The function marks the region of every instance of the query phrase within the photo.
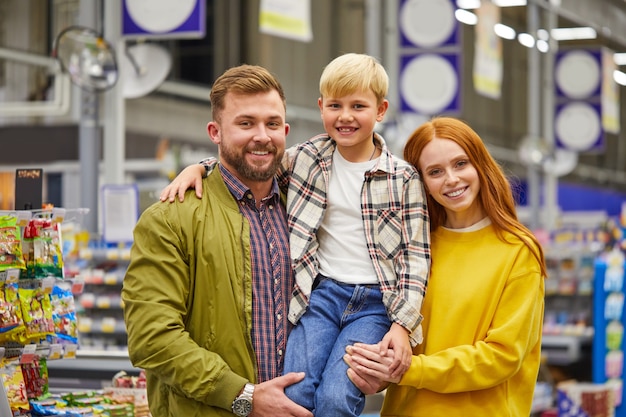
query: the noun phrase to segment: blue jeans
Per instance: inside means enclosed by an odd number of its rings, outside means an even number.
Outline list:
[[[321,280],[312,292],[308,309],[290,333],[286,347],[284,372],[306,372],[305,380],[285,388],[286,395],[295,402],[312,411],[316,417],[337,417],[360,416],[365,404],[365,396],[349,379],[346,372],[348,367],[343,360],[346,346],[356,342],[371,343],[378,343],[388,331],[391,324],[382,301],[382,293],[377,285],[353,285],[343,284],[328,278],[318,276]]]

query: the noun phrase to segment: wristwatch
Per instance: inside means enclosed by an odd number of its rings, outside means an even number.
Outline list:
[[[236,397],[232,404],[232,412],[236,415],[242,417],[246,417],[251,413],[252,409],[253,394],[255,386],[250,383],[246,383],[244,387],[243,391],[240,395]]]

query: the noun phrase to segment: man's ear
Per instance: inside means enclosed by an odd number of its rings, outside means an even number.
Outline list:
[[[212,121],[207,124],[207,131],[208,135],[212,142],[216,144],[217,145],[219,145],[221,141],[221,137],[219,124],[213,121]]]

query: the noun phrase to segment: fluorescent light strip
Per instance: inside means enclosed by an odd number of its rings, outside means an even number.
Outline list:
[[[495,5],[499,7],[510,7],[523,6],[527,5],[527,0],[492,0]],[[481,0],[457,0],[456,4],[458,8],[467,9],[475,9],[479,8],[481,4]]]
[[[493,0],[493,2],[496,6],[503,7],[507,7],[524,6],[527,4],[527,0]]]
[[[576,27],[574,28],[556,28],[551,30],[551,35],[555,40],[560,41],[572,40],[595,39],[597,35],[596,31],[590,27]]]
[[[457,9],[455,12],[455,18],[460,22],[469,25],[476,25],[478,20],[478,19],[477,15],[473,13],[466,10],[461,9]]]
[[[479,8],[481,4],[481,0],[457,0],[456,3],[457,7],[461,9],[475,9]]]

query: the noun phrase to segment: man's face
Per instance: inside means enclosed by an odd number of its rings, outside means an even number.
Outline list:
[[[268,93],[248,94],[228,93],[225,100],[226,105],[220,115],[220,120],[210,122],[207,127],[210,138],[219,146],[220,161],[229,171],[250,187],[254,183],[270,181],[280,165],[284,152],[289,126],[285,121],[286,115],[283,103],[278,93],[274,90]]]

